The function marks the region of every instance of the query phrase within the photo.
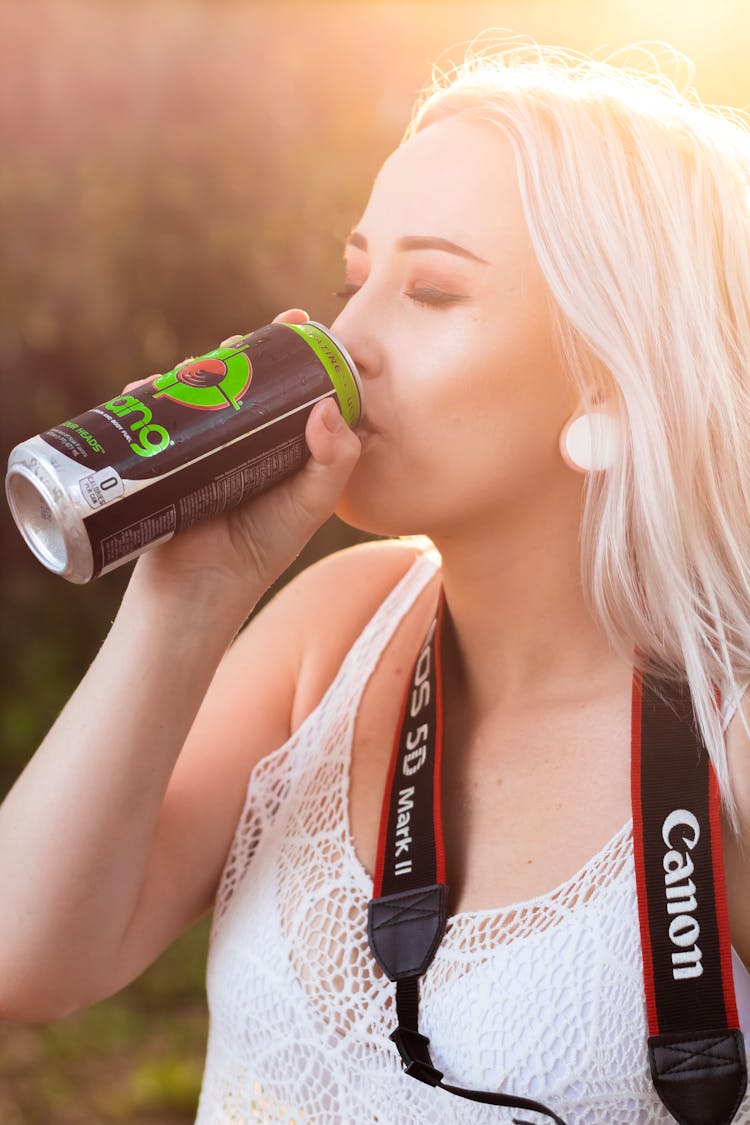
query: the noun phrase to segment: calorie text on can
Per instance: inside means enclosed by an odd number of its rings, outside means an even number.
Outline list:
[[[310,321],[303,325],[278,323],[262,327],[239,340],[182,363],[166,373],[16,446],[10,455],[5,489],[13,515],[28,546],[47,568],[75,583],[83,583],[120,565],[192,525],[239,504],[299,469],[309,455],[304,438],[305,424],[315,403],[328,396],[335,399],[347,424],[356,426],[363,411],[361,384],[356,367],[340,343],[321,325]]]

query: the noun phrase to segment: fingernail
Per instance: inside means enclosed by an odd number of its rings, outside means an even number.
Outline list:
[[[329,432],[334,433],[339,433],[345,425],[344,420],[338,408],[333,404],[327,407],[324,419],[324,423]]]

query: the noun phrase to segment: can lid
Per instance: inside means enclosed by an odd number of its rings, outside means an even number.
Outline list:
[[[34,555],[48,569],[73,581],[86,581],[89,576],[81,578],[74,574],[72,565],[70,535],[63,520],[59,518],[58,507],[51,492],[45,486],[45,482],[23,462],[10,463],[6,480],[6,492],[10,509],[21,534]]]
[[[335,372],[331,370],[323,355],[319,353],[321,359],[328,370],[336,391],[345,419],[349,425],[353,426],[358,424],[365,412],[363,384],[355,363],[339,339],[324,325],[319,322],[311,320],[301,325],[292,324],[288,325],[301,335],[307,338],[314,350],[318,351],[308,330],[312,329],[326,338],[339,354],[346,365],[353,384],[353,388],[341,384],[341,378],[335,378]],[[351,394],[352,389],[356,394]],[[356,402],[352,401],[356,397]]]

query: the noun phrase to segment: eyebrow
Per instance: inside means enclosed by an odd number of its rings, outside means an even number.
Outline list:
[[[484,264],[489,264],[487,261],[466,248],[442,237],[410,235],[399,238],[396,244],[396,249],[400,251],[431,249],[442,251]],[[368,247],[367,239],[358,231],[352,231],[347,240],[347,244],[366,251]]]

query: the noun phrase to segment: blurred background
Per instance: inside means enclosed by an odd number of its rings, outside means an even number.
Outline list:
[[[14,444],[111,396],[130,380],[170,368],[184,356],[208,350],[230,333],[250,331],[295,304],[327,324],[336,316],[343,239],[362,211],[374,172],[402,135],[414,97],[428,80],[433,60],[459,61],[466,42],[490,26],[602,56],[641,39],[667,41],[696,64],[667,70],[678,82],[694,84],[705,102],[750,107],[749,28],[746,0],[500,0],[494,3],[256,2],[241,0],[0,0],[0,454],[4,460]],[[0,1121],[4,1125],[141,1122],[169,1125],[193,1120],[208,1026],[203,986],[208,922],[199,924],[126,991],[102,1004],[45,1027],[0,1025]],[[115,613],[131,567],[80,588],[48,573],[25,548],[3,502],[0,507],[2,667],[0,682],[0,796],[8,789],[95,653]],[[321,530],[285,578],[320,555],[365,537],[334,520]]]

